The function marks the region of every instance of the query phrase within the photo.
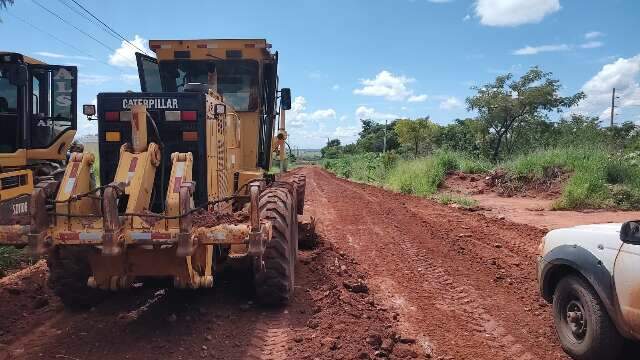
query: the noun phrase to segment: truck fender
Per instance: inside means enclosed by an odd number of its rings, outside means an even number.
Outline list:
[[[569,272],[577,273],[587,280],[595,290],[605,307],[616,327],[623,336],[628,337],[631,335],[624,323],[617,300],[612,272],[592,253],[586,249],[575,245],[563,245],[555,248],[546,254],[542,259],[540,263],[539,274],[539,284],[542,297],[547,301],[551,303],[556,286],[562,277]]]

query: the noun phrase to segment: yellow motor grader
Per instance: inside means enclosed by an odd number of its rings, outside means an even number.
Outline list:
[[[100,187],[92,188],[89,171],[97,158],[91,153],[72,153],[60,184],[53,180],[38,184],[31,197],[28,247],[35,254],[46,254],[50,270],[49,284],[67,306],[88,306],[102,296],[104,291],[122,289],[150,278],[167,278],[178,288],[205,288],[214,286],[217,267],[228,261],[250,259],[257,299],[264,304],[285,304],[292,295],[298,236],[297,220],[303,209],[305,180],[301,175],[284,182],[269,172],[274,152],[285,162],[285,110],[291,109],[290,89],[278,90],[278,54],[270,51],[271,45],[261,39],[240,40],[152,40],[149,44],[157,58],[136,54],[142,92],[99,93],[96,106],[85,105],[82,112],[98,121]]]
[[[77,69],[73,66],[50,65],[18,53],[0,52],[0,243],[17,244],[25,242],[29,229],[29,200],[35,184],[46,180],[61,179],[66,161],[76,130]]]

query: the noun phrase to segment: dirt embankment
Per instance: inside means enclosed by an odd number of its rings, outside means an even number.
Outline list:
[[[640,219],[640,211],[585,210],[577,211],[563,211],[553,210],[553,204],[561,195],[563,186],[568,177],[566,173],[556,172],[541,180],[530,183],[515,183],[505,178],[505,173],[481,174],[468,174],[457,172],[448,175],[440,191],[461,195],[475,200],[479,203],[476,210],[490,217],[505,218],[515,222],[532,225],[544,229],[552,229],[584,224],[615,222],[622,222],[630,220]]]

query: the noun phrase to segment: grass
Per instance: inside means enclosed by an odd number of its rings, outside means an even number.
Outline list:
[[[427,157],[410,160],[397,160],[388,154],[359,154],[323,161],[323,166],[341,177],[386,187],[399,192],[421,196],[430,196],[437,193],[448,172],[457,171],[475,174],[498,170],[505,171],[508,181],[520,185],[548,179],[559,172],[570,174],[569,179],[564,185],[561,196],[554,204],[554,209],[580,209],[597,208],[640,209],[640,154],[619,155],[602,148],[557,148],[542,150],[515,157],[496,166],[485,160],[472,158],[461,153],[441,150]],[[454,198],[450,195],[440,195],[436,200],[441,202],[465,204],[469,205],[468,201]]]
[[[433,195],[433,199],[440,203],[445,205],[456,204],[463,208],[468,209],[474,208],[478,205],[478,201],[470,198],[449,193],[442,193],[444,194]]]
[[[27,256],[24,249],[18,249],[12,246],[0,246],[0,277],[5,275],[8,270],[14,269],[27,259]]]

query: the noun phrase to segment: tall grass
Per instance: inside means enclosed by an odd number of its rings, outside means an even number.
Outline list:
[[[363,154],[346,156],[338,159],[326,160],[322,163],[327,169],[342,177],[387,187],[399,192],[421,196],[430,196],[437,192],[449,171],[459,171],[475,174],[500,169],[508,174],[508,180],[523,184],[543,180],[558,171],[569,174],[569,179],[564,185],[561,196],[553,206],[557,209],[612,208],[631,209],[640,209],[640,154],[622,156],[597,147],[591,148],[557,148],[542,150],[519,156],[495,166],[486,160],[475,159],[458,152],[440,150],[427,157],[410,160],[397,160],[388,154]]]

